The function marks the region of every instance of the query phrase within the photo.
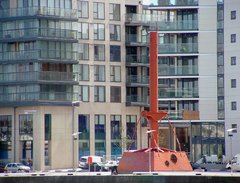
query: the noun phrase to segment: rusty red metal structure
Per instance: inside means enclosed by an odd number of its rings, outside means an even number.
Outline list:
[[[130,152],[124,152],[122,158],[119,163],[118,170],[119,173],[146,172],[151,171],[155,172],[160,171],[192,171],[192,168],[188,159],[186,152],[180,151],[176,151],[165,148],[158,147],[159,132],[158,134],[158,125],[162,118],[167,117],[167,112],[163,111],[158,111],[158,32],[150,32],[150,77],[149,81],[150,91],[150,111],[142,111],[141,116],[145,118],[149,121],[150,127],[150,131],[148,132],[151,135],[149,148],[134,151]]]

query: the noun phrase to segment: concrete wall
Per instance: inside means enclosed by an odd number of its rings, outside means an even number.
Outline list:
[[[226,144],[226,154],[229,159],[236,154],[240,152],[240,148],[235,144],[239,144],[240,134],[239,132],[240,128],[240,112],[239,114],[240,106],[240,95],[239,91],[240,81],[240,72],[239,74],[240,67],[239,60],[240,56],[239,47],[240,33],[239,35],[240,29],[240,21],[239,17],[240,7],[240,0],[225,0],[224,3],[224,85],[225,93],[224,91],[225,97],[225,126],[226,136],[225,140]],[[231,145],[231,139],[227,135],[227,129],[232,128],[232,124],[237,124],[237,133],[234,133],[232,139],[232,148]],[[231,102],[235,102],[233,101],[237,102],[237,110],[231,110]],[[231,43],[231,34],[236,34],[236,43]],[[236,79],[236,88],[231,88],[231,79]],[[231,11],[236,11],[236,19],[231,20]],[[231,57],[236,57],[236,65],[231,65]]]
[[[217,12],[216,1],[200,0],[199,3],[199,36],[198,40],[199,50],[199,59],[198,63],[199,69],[199,96],[200,100],[199,102],[200,120],[217,120],[217,47],[216,43],[217,35],[216,37],[217,31]]]
[[[126,175],[110,176],[73,176],[69,175],[70,176],[44,176],[38,177],[40,176],[34,177],[0,177],[0,182],[3,183],[12,183],[17,181],[20,183],[24,182],[25,183],[40,183],[44,182],[51,183],[94,183],[98,182],[111,183],[150,183],[154,182],[169,183],[177,183],[175,182],[182,183],[193,183],[191,182],[200,183],[212,183],[217,182],[221,183],[225,182],[230,183],[236,183],[240,181],[240,177],[232,176],[225,177],[219,176],[203,176],[199,175],[191,176],[141,176]]]

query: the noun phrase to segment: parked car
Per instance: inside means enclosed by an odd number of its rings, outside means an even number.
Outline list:
[[[83,169],[88,169],[88,158],[91,157],[92,159],[92,163],[102,163],[103,162],[103,158],[99,156],[82,156],[79,161],[79,167]]]
[[[192,163],[191,161],[191,164],[193,171],[199,171],[204,172],[208,170],[203,166],[201,166],[201,165],[197,163]]]
[[[5,170],[6,172],[10,172],[15,173],[21,171],[28,172],[30,171],[30,167],[28,166],[26,166],[20,163],[8,163],[7,165],[6,163]]]
[[[231,162],[230,160],[228,164],[227,162],[226,169],[232,169],[232,171],[240,171],[240,154],[236,154],[232,159]]]
[[[102,166],[103,166],[104,170],[108,171],[112,169],[113,167],[117,167],[118,165],[118,161],[111,160],[109,161],[104,162]]]

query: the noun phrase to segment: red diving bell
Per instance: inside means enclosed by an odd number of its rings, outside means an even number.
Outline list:
[[[150,88],[150,111],[144,111],[140,114],[149,121],[150,125],[150,129],[148,133],[151,135],[150,146],[149,148],[138,150],[131,152],[124,152],[122,158],[119,163],[118,169],[118,173],[146,172],[151,171],[155,172],[162,171],[193,171],[185,151],[176,151],[164,148],[158,146],[158,124],[163,118],[167,116],[167,112],[162,111],[158,111],[158,32],[150,32],[150,84],[149,82]]]

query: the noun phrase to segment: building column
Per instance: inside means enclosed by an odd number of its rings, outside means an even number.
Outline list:
[[[43,170],[45,169],[44,152],[44,141],[45,143],[44,134],[44,115],[40,109],[33,113],[33,170]]]

